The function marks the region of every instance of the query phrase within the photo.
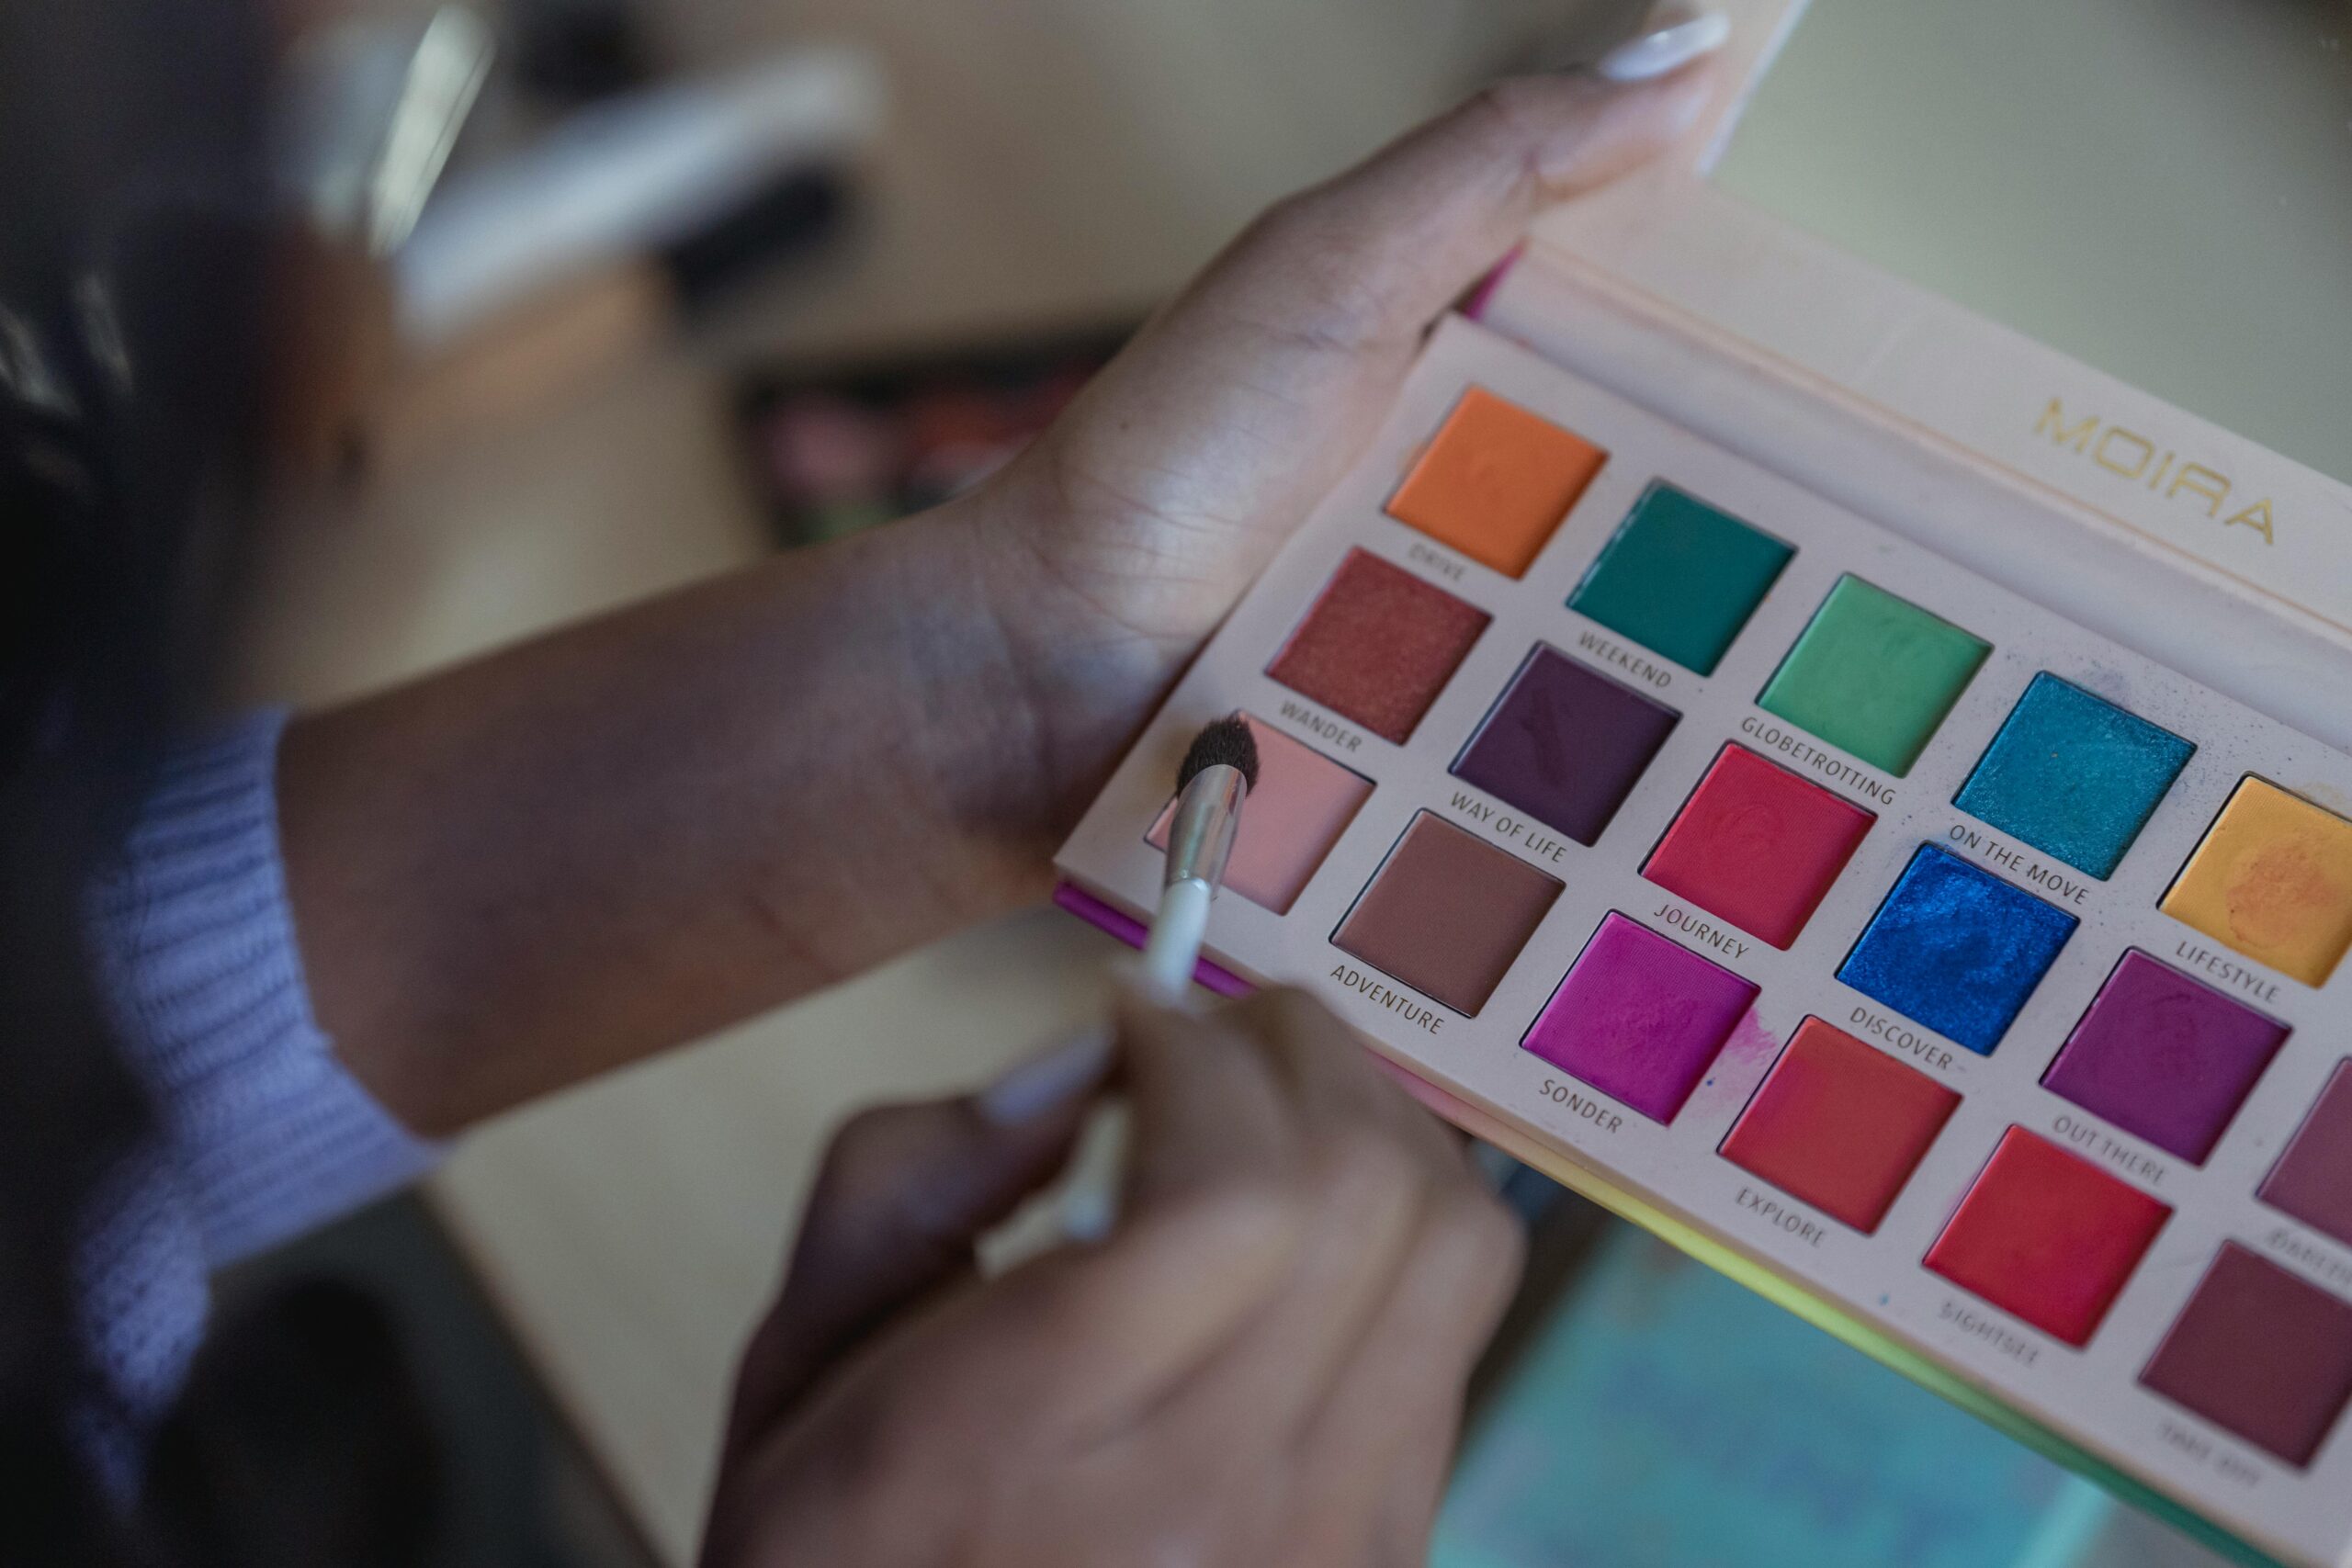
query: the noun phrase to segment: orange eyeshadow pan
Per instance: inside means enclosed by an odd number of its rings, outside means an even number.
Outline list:
[[[1389,514],[1498,572],[1521,577],[1606,460],[1606,454],[1588,440],[1475,386],[1465,392],[1389,502]]]

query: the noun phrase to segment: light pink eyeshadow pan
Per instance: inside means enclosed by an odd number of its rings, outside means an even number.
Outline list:
[[[1245,714],[1260,753],[1259,784],[1248,795],[1227,873],[1227,887],[1277,914],[1287,912],[1373,790],[1372,782]],[[1174,805],[1172,798],[1151,828],[1148,842],[1160,849],[1166,846]]]

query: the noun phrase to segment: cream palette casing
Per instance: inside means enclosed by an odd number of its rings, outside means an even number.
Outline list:
[[[2352,1092],[2337,962],[2352,941],[2352,823],[2324,804],[2352,801],[2351,761],[1464,321],[1438,331],[1373,447],[1244,598],[1087,815],[1060,858],[1073,903],[1132,917],[1156,902],[1170,778],[1189,738],[1212,717],[1248,715],[1266,760],[1210,934],[1212,984],[1300,984],[1326,999],[1439,1109],[1998,1420],[2022,1416],[2126,1489],[2151,1488],[2274,1551],[2332,1562],[2352,1517]]]

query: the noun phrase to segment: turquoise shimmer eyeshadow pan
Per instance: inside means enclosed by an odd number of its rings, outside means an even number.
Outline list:
[[[2191,742],[2045,671],[2036,675],[1956,798],[1956,806],[1984,822],[2097,878],[2108,878],[2197,748]]]
[[[1635,643],[1702,675],[1711,673],[1794,553],[1793,547],[1662,481],[1653,483],[1636,503],[1567,602],[1570,608]]]

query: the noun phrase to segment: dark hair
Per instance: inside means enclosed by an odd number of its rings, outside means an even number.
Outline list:
[[[96,1190],[151,1124],[140,1087],[113,1048],[84,949],[81,899],[116,850],[168,739],[201,699],[252,501],[266,400],[264,308],[272,248],[267,136],[274,46],[260,9],[220,0],[0,0],[0,1466],[10,1501],[0,1512],[0,1562],[181,1562],[251,1560],[239,1544],[322,1540],[316,1531],[192,1523],[220,1450],[183,1417],[159,1441],[156,1464],[181,1483],[171,1504],[131,1507],[101,1493],[74,1438],[108,1395],[86,1351],[74,1268]],[[254,1431],[245,1367],[259,1344],[308,1367],[322,1360],[316,1294],[274,1303],[241,1351],[214,1355],[192,1378],[232,1431]]]

